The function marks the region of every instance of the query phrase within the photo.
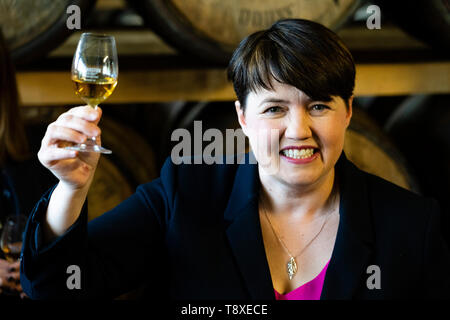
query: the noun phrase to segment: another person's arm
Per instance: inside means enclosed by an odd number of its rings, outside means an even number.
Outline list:
[[[19,261],[11,262],[0,258],[0,295],[5,290],[9,290],[14,292],[21,293],[22,289],[20,285],[21,284],[17,282],[20,278],[19,269]]]

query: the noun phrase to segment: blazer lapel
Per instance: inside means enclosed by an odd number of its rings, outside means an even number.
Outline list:
[[[364,177],[354,164],[348,161],[343,151],[336,165],[336,171],[340,188],[340,221],[335,244],[331,259],[327,271],[322,292],[321,299],[351,299],[359,287],[365,285],[365,279],[364,275],[368,266],[373,240],[373,232],[371,220],[367,186]]]
[[[249,159],[253,153],[247,153],[245,157],[245,163],[238,166],[235,180],[229,202],[224,214],[225,220],[228,225],[226,230],[226,234],[235,259],[238,267],[241,272],[246,287],[252,299],[257,300],[272,300],[275,298],[270,273],[263,242],[258,211],[259,180],[257,164],[250,164]]]

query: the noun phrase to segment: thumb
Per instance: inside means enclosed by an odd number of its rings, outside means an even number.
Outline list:
[[[99,121],[100,122],[102,116],[102,112],[103,113],[101,108],[97,106],[97,108],[93,111],[96,111],[98,115],[95,120],[91,121],[95,124],[98,125]]]

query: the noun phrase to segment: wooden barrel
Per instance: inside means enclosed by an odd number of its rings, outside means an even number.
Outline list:
[[[113,208],[128,197],[134,192],[136,187],[140,184],[148,182],[156,178],[158,174],[154,158],[154,152],[144,139],[131,128],[123,125],[116,120],[104,115],[101,121],[100,126],[102,130],[102,144],[106,146],[114,152],[110,155],[101,155],[92,185],[88,194],[88,219],[90,220]],[[33,154],[37,152],[47,126],[51,122],[60,114],[66,110],[63,108],[41,108],[28,108],[25,110],[27,114],[26,119],[27,126],[34,126],[33,132],[39,132],[39,135],[31,142]]]
[[[392,141],[382,130],[365,112],[354,106],[352,119],[349,127],[346,133],[344,148],[345,153],[349,160],[353,162],[360,169],[378,176],[399,186],[417,193],[421,193],[419,185],[412,171],[405,158]]]
[[[152,28],[170,44],[181,51],[201,58],[224,64],[228,63],[232,52],[244,37],[256,31],[267,28],[276,21],[285,18],[303,18],[319,22],[335,30],[342,25],[358,6],[360,0],[323,0],[319,1],[299,0],[234,0],[230,1],[216,0],[129,0]]]
[[[95,4],[96,0],[34,0],[30,1],[26,0],[17,1],[5,0],[0,0],[0,25],[11,52],[12,59],[17,63],[25,63],[43,56],[59,45],[69,36],[72,31],[67,28],[66,22],[68,17],[67,8],[71,5],[76,5],[80,8],[82,25]]]
[[[417,193],[421,192],[418,183],[404,157],[378,125],[366,115],[364,111],[354,106],[352,119],[346,134],[344,148],[345,153],[349,160],[353,162],[356,166],[363,170],[376,175],[397,185]],[[225,135],[225,129],[230,128],[234,129],[240,128],[234,108],[233,102],[224,102],[208,103],[204,102],[191,106],[185,106],[190,108],[190,112],[184,112],[184,117],[174,117],[171,128],[171,132],[177,128],[184,128],[190,131],[193,137],[193,122],[196,120],[202,120],[202,131],[212,128],[218,128]],[[179,142],[169,142],[168,150]],[[210,142],[203,142],[203,150]],[[226,147],[224,142],[223,154],[226,154]],[[248,150],[249,145],[247,140],[246,145]]]
[[[450,246],[450,121],[450,95],[419,95],[409,97],[397,106],[385,125],[385,129],[396,143],[401,151],[407,157],[408,162],[415,171],[416,176],[423,190],[423,194],[438,199],[443,213],[441,216],[444,236]]]
[[[409,4],[402,1],[382,0],[375,0],[380,7],[382,14],[385,14],[407,33],[420,40],[437,49],[445,50],[450,54],[450,0],[416,0]]]

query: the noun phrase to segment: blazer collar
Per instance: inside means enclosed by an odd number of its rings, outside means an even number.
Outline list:
[[[243,164],[240,164],[237,170],[233,187],[228,204],[225,210],[224,216],[225,220],[228,225],[226,232],[228,239],[239,268],[242,273],[244,281],[250,295],[253,300],[271,300],[275,299],[269,267],[267,260],[262,235],[258,211],[258,200],[260,185],[258,169],[253,153],[250,152],[245,154]]]
[[[343,151],[335,167],[337,174],[340,191],[340,220],[335,244],[330,262],[327,271],[321,296],[322,300],[331,299],[351,299],[360,285],[366,285],[366,281],[361,282],[367,269],[374,238],[368,189],[364,173],[346,158],[345,154]]]
[[[350,162],[343,151],[335,167],[340,191],[340,220],[335,244],[325,279],[321,299],[347,299],[351,298],[358,286],[360,278],[366,269],[373,239],[373,231],[370,217],[369,202],[366,184],[363,173]],[[244,280],[246,286],[252,299],[261,300],[270,300],[275,298],[270,271],[265,253],[258,211],[258,201],[260,186],[258,168],[253,153],[249,151],[244,158],[245,162],[238,166],[232,191],[224,215],[227,226],[226,233],[235,258]]]

